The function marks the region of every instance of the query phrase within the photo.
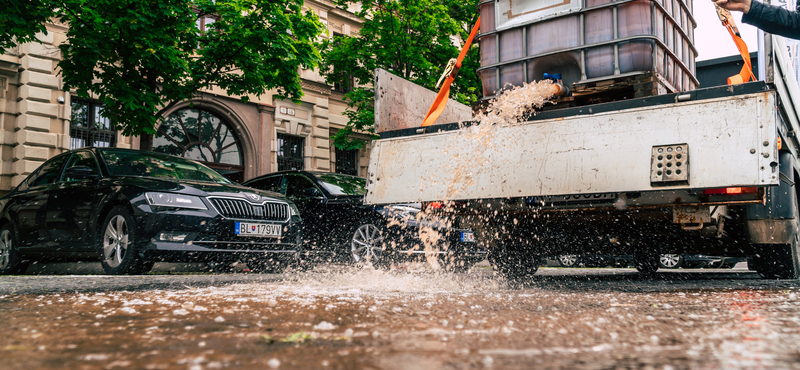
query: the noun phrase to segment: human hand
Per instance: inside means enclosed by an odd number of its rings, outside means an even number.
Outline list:
[[[725,9],[733,11],[740,11],[746,14],[749,12],[751,4],[751,0],[710,0],[717,5]]]

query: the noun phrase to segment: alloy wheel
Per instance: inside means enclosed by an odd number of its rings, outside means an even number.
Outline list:
[[[681,261],[681,255],[677,254],[662,254],[659,259],[662,266],[666,268],[677,268]]]
[[[369,261],[375,262],[378,259],[377,254],[382,248],[383,235],[379,227],[371,224],[363,224],[356,229],[351,240],[351,252],[354,262],[359,263]]]
[[[108,223],[106,227],[103,242],[103,252],[104,262],[112,268],[117,267],[122,263],[129,245],[129,236],[127,223],[122,215],[115,215]]]
[[[10,260],[11,248],[13,247],[12,243],[11,233],[9,229],[4,229],[0,235],[0,269],[5,269],[9,266]]]
[[[576,265],[578,260],[578,256],[576,255],[560,255],[558,258],[560,264],[564,267],[572,267]]]

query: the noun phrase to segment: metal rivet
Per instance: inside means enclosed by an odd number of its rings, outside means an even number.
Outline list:
[[[755,154],[756,152],[756,150],[755,149],[751,149],[750,152],[751,154]]]
[[[767,147],[768,145],[769,147],[769,143],[768,141],[764,141],[763,144],[763,146]]]
[[[763,153],[763,157],[765,158],[769,158],[770,156],[770,154],[768,153]]]

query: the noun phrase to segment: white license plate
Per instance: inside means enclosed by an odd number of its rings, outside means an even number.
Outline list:
[[[282,226],[277,224],[265,224],[257,223],[239,222],[235,222],[235,234],[241,236],[270,237],[281,237]]]
[[[461,232],[461,241],[464,242],[475,242],[474,232]]]

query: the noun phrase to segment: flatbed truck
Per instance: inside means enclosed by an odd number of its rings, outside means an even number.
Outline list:
[[[463,227],[471,227],[489,248],[489,260],[497,272],[510,279],[522,279],[536,272],[544,257],[568,254],[632,254],[638,271],[651,274],[658,269],[658,255],[668,253],[704,254],[748,257],[748,265],[766,278],[800,278],[800,220],[798,202],[800,174],[798,131],[800,127],[800,90],[785,54],[771,51],[786,49],[781,37],[766,35],[766,74],[761,81],[539,112],[523,122],[494,126],[491,137],[467,146],[470,135],[469,123],[452,123],[382,132],[371,148],[366,203],[374,204],[421,202],[428,207],[442,205],[440,212],[458,217]]]

